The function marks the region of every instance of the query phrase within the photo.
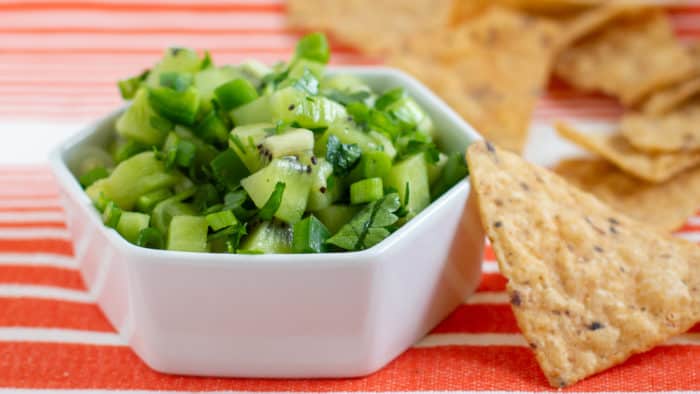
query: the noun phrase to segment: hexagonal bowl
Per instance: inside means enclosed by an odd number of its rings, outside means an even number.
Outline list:
[[[82,277],[109,321],[139,357],[153,369],[168,373],[211,376],[295,378],[310,377],[348,377],[365,375],[380,369],[422,337],[474,291],[480,278],[484,236],[467,180],[461,181],[409,222],[378,245],[360,252],[288,255],[230,255],[153,250],[134,246],[105,225],[71,172],[81,151],[90,146],[106,146],[113,135],[113,125],[121,110],[94,123],[58,147],[49,157],[59,185]],[[430,114],[436,124],[438,143],[447,151],[463,151],[470,142],[481,137],[438,98],[416,80],[396,70],[378,67],[331,68],[330,72],[354,74],[379,91],[400,85]]]

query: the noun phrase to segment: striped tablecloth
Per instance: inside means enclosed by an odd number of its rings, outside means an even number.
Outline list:
[[[258,380],[198,378],[162,375],[149,369],[122,343],[92,300],[77,271],[54,180],[45,166],[45,153],[48,147],[90,120],[113,109],[120,101],[113,81],[148,66],[158,58],[163,47],[176,44],[211,49],[216,63],[233,62],[252,57],[270,62],[290,56],[296,36],[284,28],[284,3],[277,0],[171,0],[113,0],[106,3],[95,0],[0,1],[0,136],[0,227],[0,393],[24,390],[29,393],[82,389],[92,392],[132,390],[155,391],[307,391],[369,392],[458,391],[527,392],[551,390],[521,337],[503,291],[505,282],[498,272],[491,250],[486,253],[483,280],[477,294],[469,299],[419,343],[381,371],[366,378],[333,380]],[[580,392],[700,391],[700,325],[646,354],[567,389]],[[537,108],[527,157],[545,164],[574,149],[554,138],[548,122],[553,118],[574,118],[581,122],[606,125],[618,117],[622,109],[609,99],[578,93],[554,83]],[[689,40],[700,36],[700,4],[670,10],[680,38]],[[346,47],[334,50],[334,63],[372,63]],[[700,216],[692,218],[677,235],[700,241]]]

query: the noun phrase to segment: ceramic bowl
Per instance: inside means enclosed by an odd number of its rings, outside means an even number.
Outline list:
[[[310,377],[346,377],[366,375],[381,368],[420,339],[474,291],[479,281],[484,236],[467,179],[460,182],[409,222],[378,245],[360,252],[291,255],[237,255],[181,252],[145,249],[129,243],[105,225],[71,172],[82,151],[91,146],[105,147],[113,136],[114,123],[120,110],[91,125],[59,146],[49,158],[58,182],[82,277],[112,325],[140,358],[153,369],[168,373],[215,376],[295,378]],[[378,91],[401,86],[428,112],[436,124],[438,144],[447,151],[461,151],[480,136],[441,100],[413,78],[396,70],[378,67],[331,68],[330,72],[356,75]]]

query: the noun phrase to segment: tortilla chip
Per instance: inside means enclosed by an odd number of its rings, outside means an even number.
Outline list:
[[[511,10],[492,6],[488,11],[464,25],[432,36],[412,36],[403,51],[388,58],[388,63],[412,74],[431,88],[478,130],[484,135],[510,150],[519,152],[526,141],[531,115],[537,100],[547,81],[552,57],[554,39],[559,31],[555,24]]]
[[[663,152],[676,152],[684,150],[700,150],[700,100],[694,100],[686,105],[671,112],[663,115],[647,115],[639,113],[631,113],[624,116],[620,126],[620,132],[635,149],[652,153]]]
[[[700,76],[680,83],[669,88],[653,94],[642,106],[642,112],[651,115],[662,115],[667,113],[679,106],[690,98],[700,93]]]
[[[381,54],[398,46],[404,37],[440,28],[448,24],[449,13],[451,5],[451,0],[349,0],[339,1],[317,0],[288,0],[287,5],[289,24],[293,27],[308,30],[322,30],[343,42],[371,54]]]
[[[556,127],[558,134],[568,140],[595,154],[599,155],[611,162],[624,171],[639,178],[654,183],[663,182],[684,170],[694,166],[700,163],[700,151],[696,152],[648,153],[637,150],[620,134],[583,133],[564,123],[558,123]]]
[[[642,181],[620,170],[613,165],[600,158],[580,158],[564,160],[555,167],[554,171],[579,188],[594,195],[614,209],[634,219],[665,232],[669,232],[679,228],[700,209],[700,168],[691,169],[682,173],[663,183],[651,183]]]
[[[553,387],[563,387],[622,362],[634,354],[645,351],[690,328],[700,317],[700,248],[692,243],[657,232],[613,210],[590,194],[580,191],[555,174],[527,162],[515,155],[483,142],[475,142],[468,150],[471,183],[479,204],[482,223],[491,242],[502,274],[508,278],[507,291],[519,326],[549,382]]]
[[[640,5],[631,5],[623,3],[615,3],[613,4],[607,4],[579,14],[574,18],[565,22],[564,31],[560,40],[560,47],[565,48],[584,37],[597,31],[615,19],[623,15],[636,12],[640,12]]]
[[[518,9],[537,14],[544,15],[552,15],[559,16],[582,11],[598,5],[604,4],[606,0],[458,0],[453,2],[453,6],[451,12],[451,19],[453,23],[459,24],[472,18],[482,12],[490,6],[495,4]]]
[[[615,18],[615,23],[607,24],[604,29],[586,37],[561,52],[555,66],[555,71],[558,76],[577,87],[586,90],[598,90],[617,97],[627,106],[633,106],[654,91],[673,84],[689,76],[695,70],[691,56],[676,39],[667,16],[661,11],[653,10],[642,13]]]

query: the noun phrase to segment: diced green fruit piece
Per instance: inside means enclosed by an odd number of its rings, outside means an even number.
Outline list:
[[[307,210],[311,211],[315,211],[326,208],[339,198],[341,193],[340,185],[335,184],[333,188],[329,187],[327,181],[331,175],[332,177],[333,169],[332,165],[322,158],[318,158],[315,165],[312,163],[312,177],[313,179],[307,205]]]
[[[156,204],[172,196],[172,192],[167,188],[163,188],[142,195],[137,198],[136,203],[136,207],[138,211],[145,212],[150,212],[154,208]]]
[[[229,134],[229,130],[225,123],[215,111],[211,111],[205,116],[195,129],[198,136],[208,143],[225,143]]]
[[[336,121],[347,116],[345,108],[341,105],[323,97],[314,97],[308,96],[302,91],[293,87],[287,87],[268,95],[264,95],[253,101],[232,111],[232,118],[237,125],[274,121],[282,121],[288,123],[296,123],[301,127],[313,129],[327,127]]]
[[[220,212],[213,213],[206,215],[206,219],[209,226],[215,231],[221,230],[226,227],[234,225],[238,223],[238,221],[234,215],[230,210],[218,211]]]
[[[228,111],[254,101],[258,96],[256,89],[247,79],[242,78],[238,78],[221,85],[214,90],[214,94],[218,103],[219,103],[224,111]]]
[[[122,214],[122,210],[118,207],[114,201],[109,201],[105,207],[102,216],[103,222],[107,227],[116,228],[119,222],[120,218]]]
[[[136,243],[140,232],[149,226],[150,219],[150,215],[137,212],[126,211],[122,213],[118,223],[116,229],[126,240],[132,243]]]
[[[431,119],[417,103],[409,96],[405,95],[400,99],[394,102],[387,107],[385,111],[389,112],[404,123],[415,125],[417,130],[425,134],[432,136],[434,132],[434,127]]]
[[[196,252],[208,252],[207,238],[208,226],[206,219],[200,216],[193,216],[179,215],[173,217],[169,225],[167,248],[169,250]]]
[[[388,137],[381,133],[373,130],[368,133],[368,134],[374,141],[378,148],[380,150],[387,154],[392,160],[396,157],[397,151],[394,145]]]
[[[350,181],[353,182],[364,179],[377,177],[382,178],[386,176],[390,172],[392,165],[392,159],[388,154],[382,151],[369,151],[363,153],[358,164],[350,173]]]
[[[328,140],[332,135],[337,137],[340,142],[344,144],[357,144],[363,152],[368,152],[374,150],[378,150],[378,145],[370,136],[359,129],[350,122],[340,121],[328,127],[328,128],[319,139],[315,145],[314,153],[320,157],[325,157],[327,144]]]
[[[112,154],[114,162],[119,163],[139,153],[149,150],[149,147],[143,144],[132,139],[119,139],[116,143]]]
[[[88,187],[98,180],[105,178],[109,176],[109,172],[106,168],[99,166],[101,167],[96,167],[88,171],[80,176],[79,179],[80,184],[85,188]]]
[[[369,178],[351,184],[350,189],[350,198],[352,204],[363,204],[380,199],[383,195],[383,183],[381,178]]]
[[[411,215],[416,215],[426,207],[430,202],[430,192],[427,167],[424,153],[418,153],[394,165],[389,173],[384,180],[386,186],[394,189],[398,192],[401,202]],[[408,201],[406,201],[407,197],[408,192]]]
[[[174,72],[193,73],[199,71],[201,67],[201,60],[194,50],[187,48],[168,48],[165,52],[163,57],[160,62],[153,67],[150,72],[145,81],[148,86],[153,87],[160,86],[160,74],[168,72]]]
[[[274,216],[288,223],[293,224],[300,220],[306,208],[310,189],[312,183],[311,168],[301,163],[297,159],[290,157],[284,157],[272,161],[269,165],[241,181],[241,184],[255,204],[259,208],[263,207],[273,192],[277,183],[281,182],[285,184],[284,196],[280,205]]]
[[[152,227],[148,227],[141,230],[136,240],[136,245],[143,247],[155,249],[162,249],[164,245],[163,234],[157,229]]]
[[[200,100],[199,92],[193,88],[189,88],[183,91],[178,91],[165,87],[149,88],[148,98],[151,106],[159,115],[173,122],[188,125],[193,125],[199,110]]]
[[[329,76],[323,79],[321,83],[322,87],[322,90],[330,89],[349,93],[353,93],[362,91],[371,93],[371,88],[360,79],[350,74],[339,74],[337,75]]]
[[[319,253],[326,252],[325,242],[331,235],[327,228],[314,216],[311,215],[306,218],[296,223],[293,228],[293,251],[296,253]]]
[[[240,248],[240,253],[290,253],[292,250],[292,243],[293,235],[291,227],[282,223],[274,222],[261,222],[244,240]]]
[[[458,152],[449,155],[446,163],[439,177],[433,186],[431,196],[434,200],[435,199],[444,193],[457,183],[465,178],[469,173],[464,156]]]
[[[433,186],[440,176],[448,160],[448,156],[443,153],[439,153],[439,158],[437,162],[433,163],[427,163],[428,173],[428,177],[430,185]]]
[[[191,73],[185,72],[166,72],[160,74],[160,86],[167,87],[177,91],[183,91],[193,84],[193,77]]]
[[[232,149],[226,149],[226,150],[217,155],[211,162],[211,166],[214,177],[222,184],[231,189],[237,188],[242,179],[249,175],[250,173],[245,164]]]
[[[167,233],[170,222],[174,216],[183,215],[196,215],[196,209],[190,204],[181,201],[189,197],[195,192],[192,188],[191,191],[180,193],[174,196],[160,202],[153,208],[152,215],[152,225],[159,230],[163,234]]]
[[[325,36],[321,33],[310,33],[301,38],[297,43],[295,51],[295,57],[306,59],[326,64],[330,57],[330,50],[328,42]]]
[[[256,86],[260,85],[263,78],[267,75],[273,72],[272,68],[265,64],[255,60],[248,60],[238,66],[238,70],[252,83]]]
[[[331,205],[314,213],[318,218],[328,229],[333,235],[344,225],[349,222],[360,209],[360,206],[336,205]]]
[[[146,70],[140,74],[129,78],[118,81],[118,85],[122,98],[126,100],[132,99],[148,75],[150,70]]]
[[[294,79],[301,78],[304,74],[305,70],[309,70],[313,76],[317,79],[322,79],[325,68],[325,64],[319,62],[306,59],[299,59],[294,61],[290,68],[289,72],[288,79]]]
[[[272,159],[290,155],[298,154],[304,152],[311,151],[314,146],[314,134],[310,130],[302,129],[292,129],[280,134],[271,135],[264,139],[262,143],[261,153]]]
[[[180,174],[173,172],[166,172],[164,163],[156,158],[154,152],[143,152],[120,163],[108,177],[97,181],[87,188],[86,193],[96,202],[101,193],[107,198],[113,201],[121,208],[127,210],[132,210],[138,197],[154,190],[172,186],[181,179]]]
[[[214,96],[214,90],[219,86],[242,76],[241,72],[235,68],[227,65],[228,66],[214,67],[203,70],[195,74],[194,79],[194,85],[199,91],[203,100],[211,100]]]
[[[232,130],[229,140],[229,145],[245,165],[251,173],[256,171],[265,166],[268,162],[267,157],[263,157],[257,147],[268,136],[267,130],[275,128],[271,123],[257,123],[237,127]]]
[[[141,88],[136,94],[131,105],[117,120],[115,126],[116,131],[123,137],[128,139],[132,139],[148,146],[160,146],[163,142],[172,127],[172,123],[168,120],[163,118],[151,107],[149,100],[149,95],[147,90]]]

